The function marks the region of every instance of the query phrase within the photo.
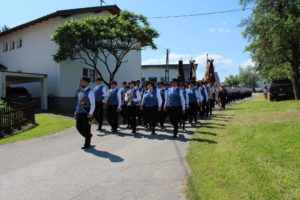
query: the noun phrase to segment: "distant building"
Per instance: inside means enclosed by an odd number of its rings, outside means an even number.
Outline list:
[[[165,80],[166,74],[166,64],[161,64],[159,65],[142,65],[142,72],[141,80],[142,82],[149,81],[159,82],[163,81],[164,82],[168,82]],[[169,81],[170,81],[175,78],[178,78],[179,74],[178,68],[179,70],[179,65],[177,64],[169,64]],[[190,64],[184,64],[183,67],[184,70],[185,80],[187,80],[189,79],[190,71]]]

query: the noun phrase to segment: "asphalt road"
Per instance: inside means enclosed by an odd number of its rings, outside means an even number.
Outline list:
[[[23,142],[0,146],[0,200],[7,200],[173,200],[184,199],[183,190],[184,182],[189,172],[184,158],[186,153],[191,134],[196,129],[188,128],[185,133],[181,132],[179,138],[173,139],[170,127],[165,131],[157,130],[158,136],[151,136],[149,132],[140,129],[135,137],[127,130],[121,129],[119,134],[108,134],[104,136],[96,136],[94,131],[92,142],[96,147],[87,151],[81,150],[83,139],[73,127],[61,133],[46,137]],[[106,125],[104,128],[109,129]]]

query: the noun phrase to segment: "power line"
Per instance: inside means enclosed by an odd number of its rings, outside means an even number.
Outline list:
[[[230,13],[243,11],[252,9],[254,8],[244,8],[242,9],[226,10],[222,11],[210,12],[203,13],[189,14],[182,15],[166,16],[149,17],[147,18],[151,19],[159,19],[176,18],[192,17],[201,16],[214,15],[219,14]]]

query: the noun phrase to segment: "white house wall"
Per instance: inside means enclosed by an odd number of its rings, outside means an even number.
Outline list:
[[[165,76],[165,69],[163,68],[158,68],[152,67],[154,68],[146,68],[142,69],[142,78],[145,78],[146,81],[148,81],[150,77],[151,78],[156,77],[158,82],[160,82],[162,77],[163,79]],[[169,74],[170,80],[171,80],[178,77],[178,70],[176,69],[169,69]]]
[[[57,87],[58,87],[56,79],[59,65],[54,62],[52,56],[57,49],[57,45],[50,41],[51,36],[57,26],[59,18],[52,18],[47,21],[33,25],[27,28],[22,29],[18,31],[2,37],[0,39],[1,50],[0,53],[0,63],[7,67],[8,67],[8,71],[19,71],[33,73],[47,74],[49,83],[48,86],[48,92],[53,94],[57,94]],[[40,84],[29,84],[24,86],[36,97],[40,95]],[[9,42],[14,39],[16,48],[12,50],[8,50],[7,52],[3,52],[3,42]],[[17,49],[17,41],[22,38],[22,47]]]

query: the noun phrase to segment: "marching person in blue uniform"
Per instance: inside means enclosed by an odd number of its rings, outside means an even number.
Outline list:
[[[173,137],[176,138],[178,134],[178,124],[180,120],[181,113],[184,113],[185,111],[185,102],[183,92],[178,86],[178,81],[177,79],[173,79],[171,85],[172,87],[168,89],[167,102],[166,106],[167,106],[168,115],[170,119],[171,124],[174,126]]]
[[[129,123],[128,122],[127,107],[127,105],[125,101],[125,95],[128,89],[128,85],[126,81],[125,80],[122,84],[122,87],[120,89],[121,93],[122,111],[120,113],[123,119],[123,124]]]
[[[95,119],[98,123],[98,131],[102,130],[103,118],[103,101],[106,95],[107,95],[107,91],[106,87],[102,85],[102,80],[103,79],[100,78],[96,79],[96,85],[93,90],[94,92],[95,97],[96,105],[94,113],[94,117]]]
[[[82,77],[81,82],[81,86],[82,90],[78,93],[78,98],[77,102],[75,115],[76,119],[76,127],[79,133],[85,138],[85,142],[83,147],[82,148],[82,149],[86,149],[91,147],[91,140],[92,136],[91,131],[91,124],[95,107],[95,97],[94,93],[89,87],[90,79],[86,77]]]
[[[199,92],[196,87],[195,88],[196,83],[195,81],[191,81],[190,83],[189,81],[189,87],[187,90],[187,94],[189,98],[189,102],[188,117],[189,123],[193,126],[195,126],[197,122],[198,108],[199,105],[200,107],[200,103],[202,100],[202,96]]]
[[[159,85],[159,90],[162,100],[162,104],[161,109],[159,115],[160,121],[159,119],[161,129],[164,129],[164,126],[165,120],[167,116],[167,114],[164,108],[166,107],[167,92],[167,88],[166,90],[164,82],[160,82]]]
[[[186,88],[187,90],[186,82],[185,84],[184,82],[180,84],[180,89],[182,90],[185,102],[185,106],[186,110],[188,110],[189,104],[189,98],[187,92]],[[181,115],[180,126],[181,124],[182,130],[185,130],[185,126],[187,118],[187,114],[186,112],[182,112]]]
[[[143,91],[143,87],[141,85],[140,80],[136,80],[136,87],[141,94],[144,92],[146,91]],[[137,116],[138,114],[138,123],[141,124],[142,122],[143,115],[141,110],[139,110]]]
[[[119,111],[120,113],[122,104],[121,103],[121,90],[117,88],[117,83],[116,81],[112,81],[111,84],[111,88],[108,92],[107,96],[106,97],[103,101],[106,105],[107,107],[107,120],[109,124],[111,127],[111,131],[113,132],[117,132],[118,124],[118,113]]]
[[[125,99],[127,103],[127,107],[128,117],[129,124],[132,130],[132,133],[136,133],[137,121],[137,115],[139,110],[141,99],[141,94],[137,88],[136,87],[136,82],[134,81],[133,80],[130,84],[130,89],[126,92]]]
[[[199,89],[200,94],[202,95],[203,99],[201,103],[201,117],[204,118],[208,116],[208,95],[207,90],[204,84],[204,82],[201,82]]]
[[[141,109],[144,113],[144,119],[147,124],[149,124],[149,127],[152,133],[152,135],[155,135],[155,127],[157,122],[157,118],[158,114],[161,109],[162,101],[160,93],[158,89],[155,89],[155,86],[153,82],[152,82],[148,85],[148,89],[145,93],[142,100],[141,105]]]
[[[213,86],[209,84],[206,85],[206,86],[208,94],[208,112],[211,116],[212,114],[213,109],[215,106],[215,91],[214,86]]]

